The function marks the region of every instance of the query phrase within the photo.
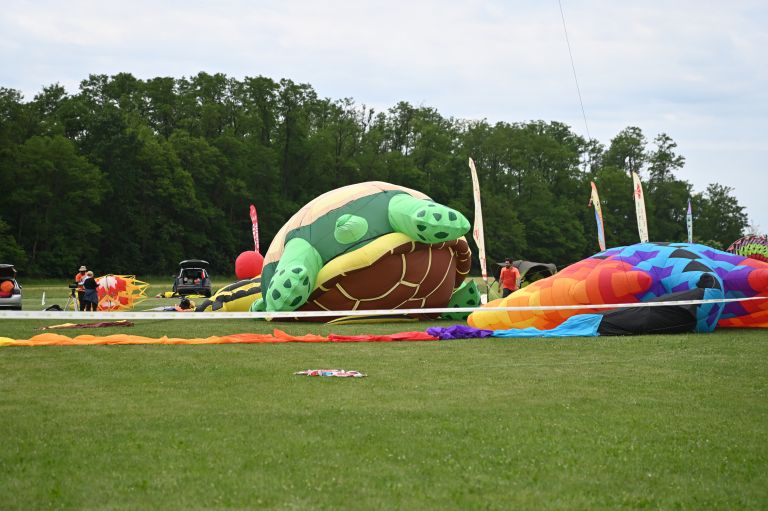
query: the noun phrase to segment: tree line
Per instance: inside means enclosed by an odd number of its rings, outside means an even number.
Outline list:
[[[662,132],[649,142],[640,128],[630,126],[618,133],[608,145],[576,135],[567,125],[555,121],[499,122],[445,118],[436,109],[402,102],[382,112],[348,99],[320,98],[310,85],[258,76],[241,79],[203,73],[187,78],[156,77],[144,81],[124,72],[113,76],[90,75],[72,95],[58,84],[46,87],[29,102],[17,90],[0,87],[0,262],[12,262],[28,276],[65,277],[84,262],[100,273],[169,274],[183,258],[209,259],[215,272],[231,274],[238,253],[253,249],[248,204],[256,204],[263,252],[276,232],[297,209],[321,193],[351,183],[378,179],[417,189],[473,218],[474,205],[467,158],[475,159],[481,184],[486,246],[490,262],[510,257],[565,265],[598,252],[594,213],[588,206],[591,180],[598,184],[609,247],[638,242],[630,170],[638,171],[644,181],[649,229],[653,241],[683,241],[687,238],[685,221],[687,198],[693,201],[695,239],[716,247],[725,247],[745,231],[748,218],[728,187],[713,183],[700,193],[674,175],[685,163],[673,140]]]

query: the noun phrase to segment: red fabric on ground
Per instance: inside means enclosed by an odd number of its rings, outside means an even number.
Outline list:
[[[329,334],[329,338],[331,342],[381,342],[404,341],[434,341],[440,339],[430,335],[425,332],[403,332],[399,333],[386,335],[363,335],[349,336],[333,334]]]

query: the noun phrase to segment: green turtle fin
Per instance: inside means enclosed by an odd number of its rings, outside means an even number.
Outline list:
[[[264,299],[263,298],[259,298],[252,303],[249,309],[250,312],[265,312],[266,310],[266,304]]]
[[[417,241],[428,243],[437,243],[457,239],[469,231],[470,225],[466,217],[454,209],[432,201],[415,198],[407,194],[397,194],[389,202],[388,214],[390,223],[395,231],[405,234]]]
[[[307,241],[301,238],[294,238],[286,243],[283,254],[280,259],[267,289],[263,294],[267,311],[293,311],[300,307],[306,302],[314,287],[318,273],[323,264],[322,258],[316,249]]]
[[[480,294],[475,280],[467,279],[453,293],[447,307],[452,308],[478,307],[481,305]],[[444,319],[464,321],[469,316],[470,312],[451,312],[440,315]]]

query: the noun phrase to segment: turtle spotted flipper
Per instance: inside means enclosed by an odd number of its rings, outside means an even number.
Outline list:
[[[254,301],[251,305],[249,309],[250,312],[265,312],[266,310],[266,303],[263,297]]]
[[[318,273],[323,264],[321,256],[313,246],[305,240],[300,238],[294,238],[285,245],[285,250],[270,281],[268,289],[263,294],[266,304],[266,311],[292,311],[302,306],[307,300],[314,287]]]
[[[481,305],[480,294],[475,280],[467,279],[453,293],[447,307],[450,308],[457,308],[478,307]],[[441,318],[458,321],[464,321],[469,316],[470,312],[450,312],[441,314]]]
[[[405,234],[413,239],[426,243],[436,243],[458,239],[468,231],[470,227],[469,221],[459,212],[449,207],[428,200],[418,199],[407,194],[397,194],[389,202],[388,214],[390,223],[395,231]]]

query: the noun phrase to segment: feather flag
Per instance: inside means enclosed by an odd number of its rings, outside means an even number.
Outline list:
[[[634,171],[632,172],[633,186],[633,193],[635,202],[639,236],[642,243],[646,243],[649,239],[643,190],[638,174]]]
[[[688,236],[688,243],[693,243],[693,229],[692,222],[693,224],[692,215],[692,211],[690,197],[688,203],[686,219]]]
[[[597,188],[594,181],[590,181],[592,188],[592,196],[590,197],[588,206],[595,208],[595,220],[597,223],[597,244],[600,246],[600,250],[605,251],[605,229],[603,226],[603,209],[600,205],[600,198],[597,194]]]
[[[598,192],[595,183],[591,181],[591,196],[589,204],[594,207],[596,222],[597,226],[598,242],[601,251],[605,251],[606,249],[604,226],[600,200],[599,199]]]
[[[482,214],[479,182],[473,158],[469,158],[469,165],[471,172],[475,208],[474,215],[474,220],[473,237],[478,247],[478,255],[480,262],[482,278],[485,284],[485,289],[488,290],[488,280],[486,260]],[[487,292],[481,294],[481,303],[487,303]]]
[[[253,236],[255,247],[255,252],[260,252],[259,247],[259,242],[258,221],[256,209],[254,205],[250,205],[250,217],[252,221],[252,226]]]

